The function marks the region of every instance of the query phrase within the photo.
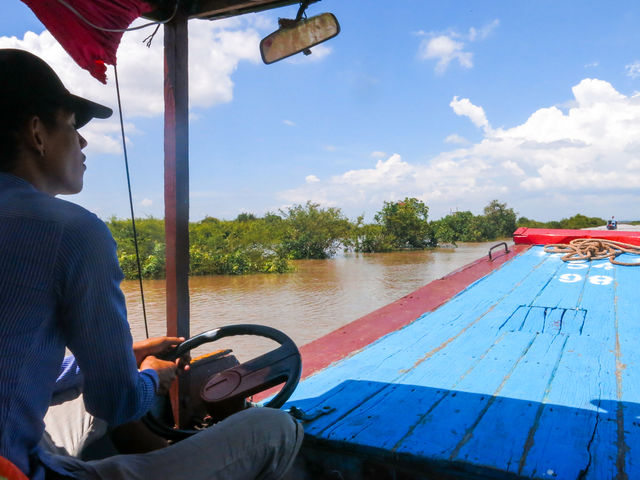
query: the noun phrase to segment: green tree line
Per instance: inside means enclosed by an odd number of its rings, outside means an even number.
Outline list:
[[[266,273],[282,273],[294,270],[291,260],[329,258],[342,249],[358,252],[381,252],[405,249],[433,248],[443,244],[454,245],[458,242],[478,242],[510,237],[517,227],[582,228],[605,224],[605,220],[580,214],[555,222],[539,222],[523,217],[517,219],[516,212],[497,200],[491,201],[478,216],[469,211],[457,211],[437,220],[428,220],[429,207],[419,199],[406,197],[403,201],[385,202],[372,223],[364,223],[364,215],[351,222],[338,208],[323,208],[318,204],[309,202],[258,217],[250,213],[242,213],[233,220],[222,220],[210,217],[189,224],[190,246],[190,274],[196,275]],[[144,278],[164,278],[165,271],[164,221],[156,218],[136,219],[136,225],[142,274]],[[119,260],[126,278],[137,278],[137,266],[131,221],[112,217],[107,223],[117,243]]]

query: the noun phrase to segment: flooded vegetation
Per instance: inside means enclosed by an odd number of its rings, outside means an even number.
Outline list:
[[[296,267],[294,260],[330,258],[342,251],[361,253],[387,252],[455,245],[460,242],[483,242],[511,236],[517,226],[542,226],[546,225],[523,217],[516,221],[516,213],[504,203],[494,200],[485,207],[481,216],[468,211],[457,211],[437,220],[428,220],[428,205],[414,198],[406,198],[402,201],[385,202],[381,210],[375,215],[373,223],[365,223],[362,216],[353,221],[345,217],[339,208],[323,208],[311,202],[259,217],[249,213],[243,213],[233,220],[222,220],[211,217],[190,224],[190,275],[237,275],[253,273],[285,273],[294,271]],[[136,219],[142,274],[143,278],[165,278],[164,222],[158,218]],[[112,218],[107,223],[118,245],[118,258],[127,279],[137,278],[137,266],[131,221]],[[563,228],[581,228],[605,224],[604,220],[577,215],[557,223]]]
[[[460,242],[481,242],[510,237],[517,227],[570,228],[575,229],[605,225],[605,219],[578,214],[570,218],[551,222],[540,222],[523,217],[516,220],[516,211],[495,199],[485,207],[481,216],[468,211],[457,211],[437,220],[428,220],[429,207],[423,202],[414,198],[406,198],[402,201],[385,202],[372,223],[365,223],[362,216],[353,221],[344,216],[339,208],[323,208],[311,202],[259,217],[249,213],[242,213],[233,220],[222,220],[211,217],[190,224],[190,275],[238,275],[254,273],[285,273],[295,271],[296,265],[292,260],[332,258],[339,251],[366,253],[399,251],[409,249],[421,249],[455,245]],[[165,278],[165,266],[164,221],[157,218],[136,219],[142,274],[143,278]],[[137,266],[131,221],[112,218],[107,223],[118,245],[118,258],[127,279],[137,278]]]

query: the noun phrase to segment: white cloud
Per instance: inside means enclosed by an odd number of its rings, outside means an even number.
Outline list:
[[[500,23],[498,19],[494,19],[493,21],[485,25],[479,29],[472,27],[469,30],[468,39],[472,42],[478,40],[484,40],[498,27]]]
[[[625,66],[625,70],[627,71],[627,76],[631,77],[632,78],[636,78],[640,76],[640,61],[636,61],[633,63],[629,64]]]
[[[469,141],[463,137],[457,134],[450,134],[444,139],[445,143],[447,143],[465,145],[469,143]]]
[[[456,61],[461,68],[469,69],[474,66],[473,59],[473,53],[468,51],[466,47],[466,42],[473,42],[486,39],[499,24],[499,20],[496,19],[491,22],[478,29],[471,27],[467,35],[462,35],[454,31],[436,34],[436,33],[427,34],[431,37],[423,40],[420,45],[418,55],[421,60],[437,60],[435,71],[439,74],[443,74],[452,62]],[[421,36],[427,35],[422,31],[420,31],[415,34]]]
[[[586,78],[572,88],[575,105],[565,113],[556,107],[544,107],[533,112],[524,123],[510,127],[491,129],[482,107],[457,100],[452,106],[458,114],[468,116],[477,125],[485,129],[484,138],[479,142],[466,147],[443,152],[425,161],[409,160],[395,154],[377,162],[374,168],[351,170],[311,185],[307,184],[281,193],[282,200],[297,204],[310,199],[328,206],[337,205],[348,211],[378,211],[384,200],[395,200],[410,196],[422,199],[430,206],[430,217],[436,218],[447,213],[454,206],[479,213],[490,200],[496,198],[506,202],[521,214],[541,220],[573,215],[578,212],[605,217],[611,216],[613,207],[616,217],[636,217],[635,201],[640,183],[640,93],[622,95],[607,81]]]
[[[525,172],[520,168],[516,162],[509,160],[507,160],[501,163],[501,167],[513,174],[519,176],[525,175]]]
[[[444,73],[452,61],[457,60],[459,65],[464,68],[468,69],[473,67],[473,53],[463,51],[464,43],[445,35],[440,35],[423,41],[420,50],[419,57],[426,60],[431,59],[436,59],[437,63],[435,69],[437,73]]]
[[[111,119],[92,122],[82,128],[81,133],[87,141],[88,145],[86,151],[87,155],[91,155],[103,153],[121,155],[123,150],[122,147],[122,137],[120,124],[117,117],[118,113],[117,110]],[[132,146],[132,141],[130,137],[142,134],[132,122],[125,122],[124,127],[126,135],[125,138],[128,146]]]
[[[453,100],[449,103],[456,114],[460,116],[466,116],[477,126],[488,132],[491,128],[487,119],[483,108],[475,105],[467,98],[463,98],[459,100],[457,96],[454,96]]]
[[[146,207],[152,206],[153,205],[153,201],[152,200],[148,198],[144,198],[141,202],[141,206]]]
[[[284,121],[283,119],[283,123],[288,126],[294,126],[296,125],[293,121],[285,119]]]
[[[233,100],[233,83],[230,77],[242,61],[257,63],[260,59],[258,47],[260,36],[254,27],[259,21],[258,16],[245,20],[237,18],[210,22],[191,22],[190,27],[189,56],[199,60],[189,62],[189,77],[190,103],[193,108],[206,108]],[[126,32],[118,50],[118,73],[125,119],[157,116],[163,114],[163,29],[159,29],[149,49],[141,41],[150,34],[150,29]],[[15,37],[0,37],[0,48],[21,48],[40,56],[52,66],[68,89],[74,93],[115,108],[117,104],[113,67],[108,67],[108,85],[101,84],[86,71],[78,67],[47,30],[39,34],[27,32],[21,40]],[[100,145],[100,152],[114,153],[119,151],[119,137],[111,126],[96,127],[100,124],[118,123],[113,117],[107,121],[93,122],[83,129],[83,134],[92,139],[92,144]],[[143,22],[139,19],[134,24]]]
[[[586,68],[594,68],[599,66],[599,62],[598,61],[595,61],[588,63],[583,66]]]
[[[384,158],[388,155],[384,152],[382,151],[373,151],[370,156],[374,158]]]
[[[407,177],[411,172],[411,167],[401,159],[400,155],[394,153],[387,161],[379,160],[373,169],[350,170],[335,179],[336,182],[359,186],[371,185],[383,183],[391,185],[397,185]]]
[[[305,178],[306,183],[316,183],[320,181],[320,179],[316,176],[312,174],[305,177]]]

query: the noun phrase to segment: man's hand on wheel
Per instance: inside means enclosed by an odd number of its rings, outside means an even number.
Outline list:
[[[133,343],[133,350],[138,368],[143,369],[142,366],[143,361],[149,356],[159,356],[168,353],[185,340],[184,337],[171,337],[164,336],[160,337],[155,337]],[[190,359],[188,355],[178,359],[175,363],[180,371],[185,371],[189,369],[189,363]]]
[[[177,374],[178,367],[177,362],[161,360],[151,354],[150,356],[145,357],[140,366],[140,370],[149,369],[155,370],[159,378],[159,385],[156,394],[163,395],[168,392]]]

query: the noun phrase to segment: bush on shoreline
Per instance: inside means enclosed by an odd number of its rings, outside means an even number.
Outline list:
[[[417,199],[408,197],[401,201],[384,203],[382,208],[374,217],[374,223],[366,224],[362,215],[352,222],[337,208],[321,208],[319,204],[309,202],[258,217],[250,213],[240,213],[235,220],[221,220],[210,216],[189,224],[190,246],[190,275],[270,273],[283,273],[295,270],[291,260],[330,258],[340,249],[366,253],[385,252],[403,249],[422,249],[460,242],[478,242],[510,237],[517,227],[568,228],[583,228],[606,224],[605,220],[580,214],[555,222],[539,222],[522,217],[516,220],[516,213],[504,203],[494,200],[485,207],[481,216],[468,211],[454,212],[438,220],[428,221],[429,206]],[[165,264],[164,221],[156,218],[136,219],[140,260],[143,278],[165,278]],[[133,279],[138,277],[136,255],[131,221],[113,217],[106,222],[118,246],[118,258],[126,278]]]

